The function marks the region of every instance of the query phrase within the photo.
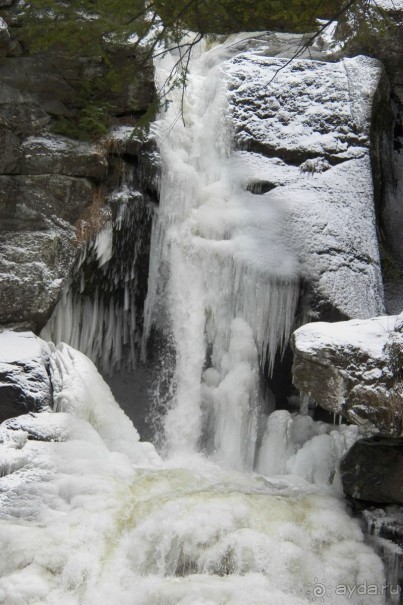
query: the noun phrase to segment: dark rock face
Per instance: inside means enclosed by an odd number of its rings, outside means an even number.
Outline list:
[[[44,342],[39,339],[33,334],[28,332],[20,333],[5,331],[0,334],[0,423],[7,419],[21,415],[31,411],[39,411],[52,406],[52,395],[51,384],[48,372],[48,358],[49,352]]]
[[[403,438],[393,439],[384,439],[377,437],[363,439],[356,442],[340,462],[340,470],[343,487],[345,494],[352,498],[367,502],[393,504],[403,504]]]
[[[0,8],[7,7],[0,25],[0,144],[0,275],[2,286],[0,292],[0,328],[16,327],[39,332],[49,318],[83,246],[102,228],[111,211],[106,207],[109,194],[121,179],[121,174],[116,176],[116,149],[108,136],[96,144],[78,141],[51,133],[57,120],[75,120],[80,107],[80,88],[83,78],[104,76],[105,66],[100,59],[83,57],[71,58],[52,52],[30,56],[28,48],[19,46],[18,7],[14,1],[2,0]],[[153,94],[153,82],[150,67],[136,73],[136,83],[128,76],[119,90],[109,90],[104,100],[113,106],[120,124],[126,115],[130,124],[149,107]],[[135,60],[131,48],[110,51],[110,64],[120,66],[124,74]],[[135,165],[142,151],[139,143],[129,162]]]
[[[75,141],[61,136],[44,135],[46,136],[30,137],[25,139],[20,148],[20,158],[18,164],[18,172],[28,175],[53,174],[76,177],[83,177],[97,181],[106,180],[108,165],[105,148],[81,141]]]
[[[6,231],[28,231],[45,229],[53,223],[62,226],[64,222],[73,225],[79,218],[85,208],[91,203],[94,193],[90,182],[86,179],[81,179],[62,175],[41,174],[37,175],[9,176],[0,175],[0,217],[2,229]]]
[[[294,351],[293,380],[295,386],[302,392],[310,396],[322,407],[329,411],[344,415],[349,421],[359,425],[371,423],[383,435],[396,437],[403,434],[403,385],[402,380],[403,336],[400,330],[401,316],[392,316],[363,321],[359,320],[329,324],[320,322],[305,325],[294,332],[291,343]]]

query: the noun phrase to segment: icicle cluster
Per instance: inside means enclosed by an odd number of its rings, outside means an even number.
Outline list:
[[[143,230],[150,218],[150,212],[141,194],[133,189],[133,171],[126,176],[122,185],[110,198],[110,204],[114,212],[114,218],[106,224],[96,237],[85,246],[76,265],[73,275],[65,288],[61,299],[50,320],[41,333],[42,338],[56,342],[64,342],[84,353],[106,374],[122,367],[135,368],[137,361],[142,319],[142,309],[138,313],[137,304],[139,287],[137,265],[147,243],[148,233]]]

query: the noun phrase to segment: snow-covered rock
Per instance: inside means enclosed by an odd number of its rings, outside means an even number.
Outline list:
[[[51,343],[47,343],[30,332],[16,332],[8,331],[0,332],[0,423],[0,444],[16,449],[22,449],[27,439],[36,441],[59,442],[77,439],[97,443],[111,451],[126,455],[133,463],[147,460],[154,465],[159,459],[154,449],[149,443],[140,443],[138,434],[132,423],[116,402],[108,386],[99,374],[93,363],[83,354],[62,343],[56,347]],[[2,472],[0,455],[0,477]]]
[[[357,424],[371,423],[381,433],[387,436],[400,436],[403,432],[403,392],[402,373],[403,349],[402,316],[381,316],[368,320],[353,320],[345,322],[328,323],[320,322],[305,325],[294,332],[291,342],[294,352],[293,379],[295,386],[302,392],[310,396],[318,404],[330,411],[344,415],[350,421]]]
[[[382,65],[377,61],[363,56],[334,63],[308,60],[287,60],[248,52],[234,58],[226,71],[229,79],[229,100],[237,147],[254,154],[252,163],[244,150],[240,155],[244,177],[250,176],[247,188],[262,195],[260,203],[281,206],[287,214],[285,233],[289,243],[299,257],[301,275],[308,286],[310,307],[322,319],[368,318],[383,313],[383,291],[375,223],[374,200],[370,155],[371,135],[371,117],[379,100],[377,93],[383,78]]]
[[[37,411],[49,408],[52,404],[52,390],[48,371],[50,351],[46,343],[30,332],[18,332],[5,331],[0,333],[0,422],[13,417],[32,411]]]
[[[108,165],[106,159],[106,150],[96,145],[81,141],[77,141],[64,137],[48,134],[44,136],[32,136],[24,140],[21,146],[21,156],[19,164],[21,173],[26,174],[60,174],[60,175],[92,178],[100,180],[106,177]]]

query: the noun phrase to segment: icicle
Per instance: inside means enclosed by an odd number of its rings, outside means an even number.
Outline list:
[[[112,373],[114,369],[123,366],[133,369],[138,361],[136,351],[139,330],[135,302],[137,291],[137,283],[136,264],[144,243],[141,239],[142,233],[137,233],[134,242],[132,230],[139,216],[142,220],[149,215],[141,194],[132,191],[133,175],[133,166],[126,171],[121,188],[112,194],[111,199],[117,206],[116,219],[105,224],[102,230],[81,251],[71,279],[66,285],[62,297],[42,334],[44,339],[70,344],[86,354],[106,373]],[[98,273],[92,270],[92,263],[98,264]],[[122,258],[122,248],[125,252]]]
[[[310,398],[308,395],[304,394],[303,393],[300,399],[300,414],[304,416],[308,415]]]

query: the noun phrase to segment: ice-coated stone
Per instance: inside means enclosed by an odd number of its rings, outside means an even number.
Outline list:
[[[345,322],[327,323],[321,322],[304,325],[293,333],[291,343],[294,351],[293,380],[296,387],[302,392],[310,396],[315,402],[331,412],[342,414],[350,421],[357,424],[372,423],[381,434],[388,436],[400,436],[403,432],[403,363],[403,336],[399,329],[402,316],[384,316],[366,320],[352,320]]]
[[[5,331],[0,333],[0,422],[29,412],[43,410],[52,405],[52,391],[48,371],[50,351],[45,342],[38,338],[31,332],[19,332]]]

